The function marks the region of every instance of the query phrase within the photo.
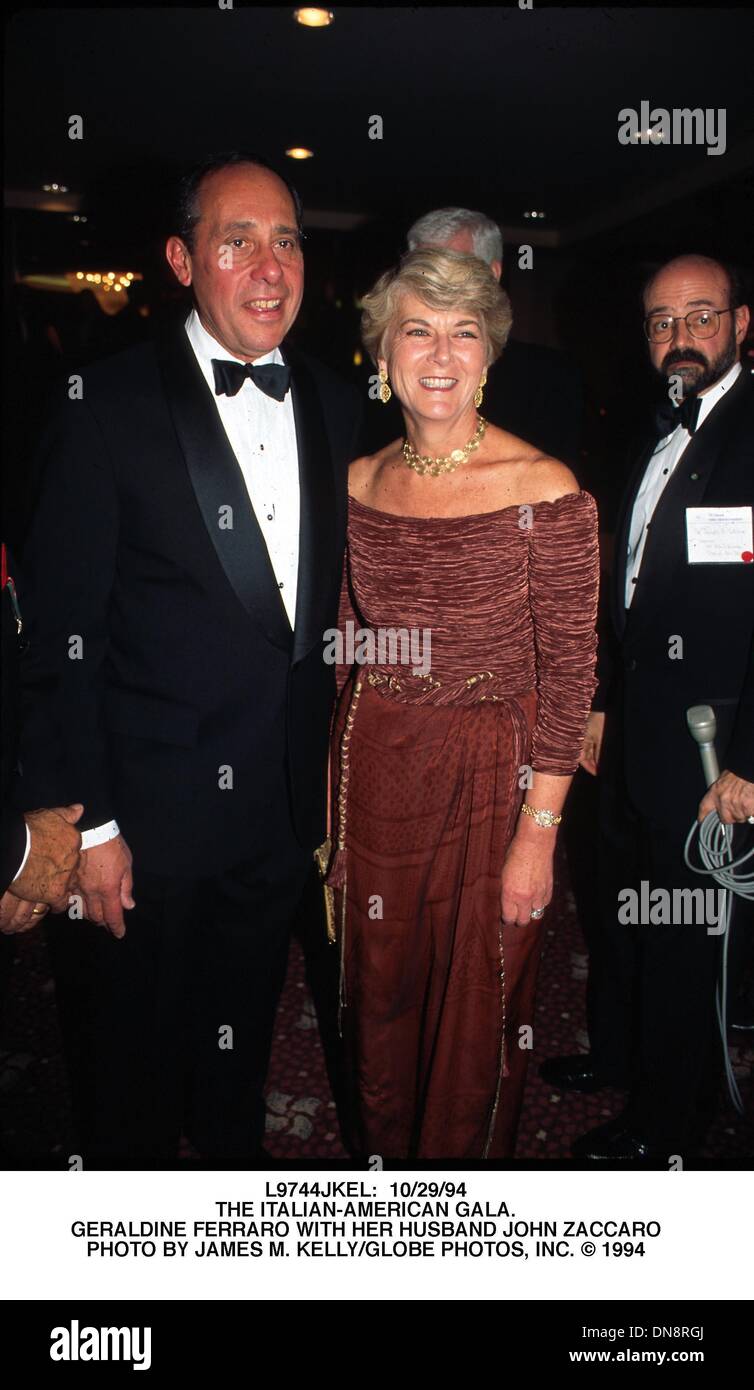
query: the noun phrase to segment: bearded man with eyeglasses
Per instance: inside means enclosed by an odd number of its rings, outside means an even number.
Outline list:
[[[611,1085],[629,1093],[623,1113],[576,1140],[574,1156],[590,1161],[653,1162],[675,1167],[697,1152],[717,1104],[722,1053],[715,1004],[722,936],[718,925],[698,920],[621,922],[620,894],[648,880],[649,890],[697,889],[715,884],[694,874],[683,862],[688,829],[714,809],[724,824],[738,824],[735,854],[745,853],[754,837],[747,820],[754,815],[754,381],[739,359],[750,321],[735,271],[702,255],[683,255],[663,265],[644,286],[644,328],[652,367],[664,386],[653,434],[638,459],[618,516],[611,593],[611,632],[601,644],[600,678],[580,764],[600,779],[599,929],[590,945],[589,1017],[590,1055],[552,1059],[541,1070],[549,1084],[584,1092]],[[707,703],[715,710],[720,775],[707,791],[698,750],[687,729],[686,710]],[[742,917],[750,906],[736,898],[734,911]]]

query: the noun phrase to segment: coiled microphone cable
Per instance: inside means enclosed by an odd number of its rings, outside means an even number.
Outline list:
[[[728,1088],[735,1109],[743,1115],[744,1107],[730,1058],[727,1039],[728,952],[733,895],[754,902],[754,864],[751,872],[740,873],[741,866],[754,858],[754,846],[737,858],[733,858],[734,825],[721,823],[717,812],[711,811],[701,823],[694,821],[685,842],[684,861],[693,872],[712,879],[723,889],[720,918],[724,923],[719,977],[716,992],[716,1009],[724,1055],[725,1071]],[[720,776],[714,745],[716,722],[713,709],[709,706],[692,706],[687,712],[688,729],[699,746],[707,787]],[[698,854],[703,867],[692,863],[690,856],[691,847],[698,833]],[[754,825],[754,816],[750,816],[747,823]]]

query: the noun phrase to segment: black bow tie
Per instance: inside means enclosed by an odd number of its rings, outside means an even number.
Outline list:
[[[286,365],[267,363],[256,366],[251,363],[242,363],[227,359],[211,359],[214,375],[216,395],[236,396],[248,376],[261,391],[278,401],[283,401],[290,385],[290,368]]]
[[[700,395],[691,395],[684,398],[680,406],[676,406],[669,397],[665,396],[656,408],[655,417],[656,430],[660,438],[672,433],[679,423],[686,428],[689,434],[693,436],[697,426],[698,417],[702,402]]]

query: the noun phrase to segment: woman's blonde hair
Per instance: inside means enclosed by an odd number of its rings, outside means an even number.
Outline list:
[[[488,347],[488,365],[498,357],[506,344],[512,323],[510,299],[495,278],[486,262],[473,255],[439,248],[426,248],[407,253],[398,265],[382,274],[370,292],[364,296],[361,329],[363,345],[375,363],[383,353],[384,342],[403,294],[412,293],[431,309],[467,309],[480,319]]]

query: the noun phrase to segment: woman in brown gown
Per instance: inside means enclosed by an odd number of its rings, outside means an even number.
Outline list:
[[[393,1159],[497,1158],[512,1154],[529,1052],[543,919],[552,891],[552,859],[557,828],[520,811],[523,804],[558,815],[576,767],[593,692],[598,561],[596,507],[567,468],[504,431],[485,425],[476,412],[485,368],[502,349],[510,326],[509,301],[482,261],[453,251],[414,251],[379,281],[365,302],[363,339],[405,411],[406,439],[351,465],[348,542],[340,617],[342,686],[332,732],[334,858],[330,868],[341,957],[341,1022],[350,1081],[354,1148]]]

